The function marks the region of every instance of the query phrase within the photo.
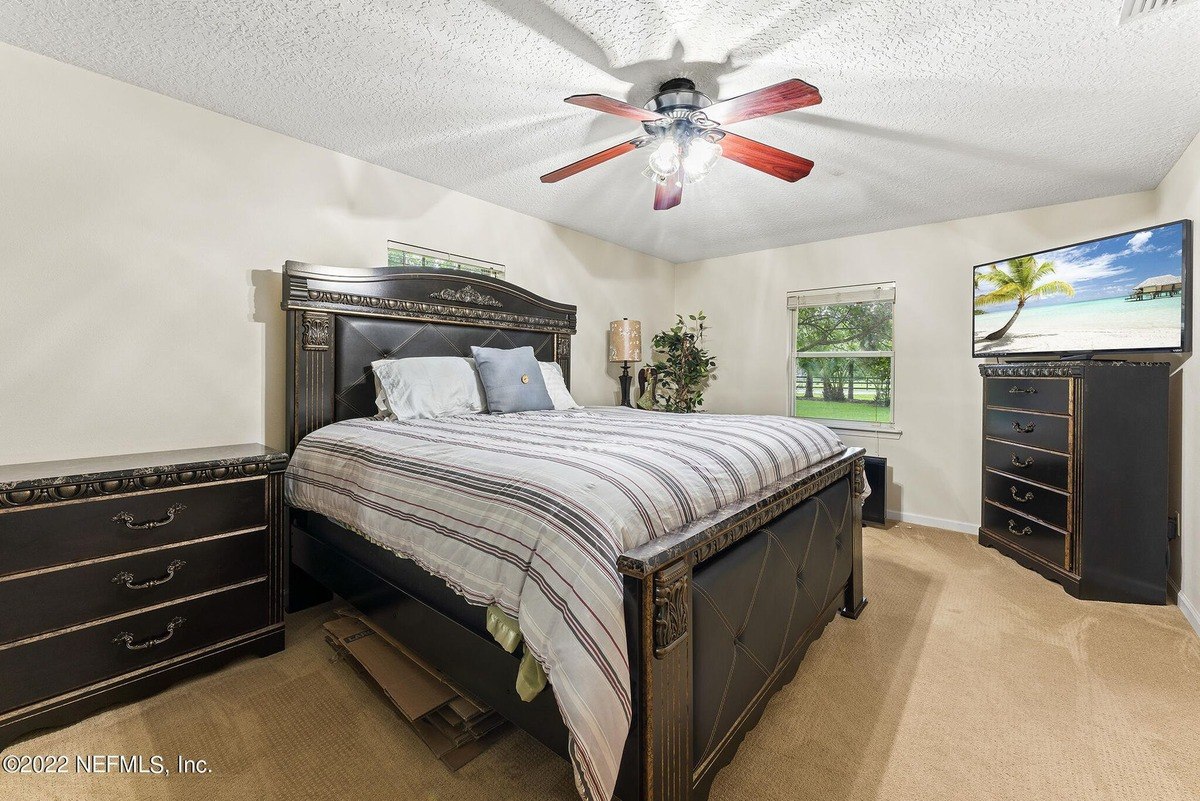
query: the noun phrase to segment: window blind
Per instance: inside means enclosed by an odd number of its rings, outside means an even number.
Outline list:
[[[895,282],[880,282],[882,283],[856,285],[821,289],[789,292],[787,296],[787,305],[789,309],[794,309],[819,306],[875,302],[895,302]]]

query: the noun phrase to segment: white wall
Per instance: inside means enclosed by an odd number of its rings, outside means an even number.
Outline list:
[[[682,312],[703,308],[712,326],[710,345],[719,361],[719,378],[705,394],[707,407],[713,411],[784,414],[789,402],[788,368],[790,321],[785,299],[787,291],[891,280],[897,284],[894,339],[896,351],[895,420],[903,434],[897,439],[845,434],[846,441],[888,458],[892,476],[888,506],[914,521],[972,532],[978,527],[980,497],[981,399],[980,361],[971,357],[971,265],[1162,222],[1154,191],[954,221],[678,265],[676,276],[676,309]],[[797,225],[803,225],[803,210],[798,210]]]
[[[1173,429],[1180,432],[1173,455],[1174,483],[1173,490],[1177,510],[1181,508],[1180,537],[1174,548],[1173,578],[1180,589],[1179,604],[1195,629],[1200,633],[1200,365],[1194,358],[1185,363],[1176,376],[1172,389]],[[1157,206],[1156,216],[1164,220],[1185,218],[1193,220],[1193,237],[1200,233],[1196,226],[1200,221],[1200,137],[1196,138],[1154,193]],[[1200,322],[1193,305],[1193,327]],[[1193,347],[1200,347],[1199,337]],[[1200,267],[1200,261],[1194,261],[1195,267]]]
[[[0,44],[0,365],[0,464],[250,441],[283,445],[284,357],[279,268],[287,258],[350,267],[385,263],[388,238],[505,263],[509,279],[547,297],[580,305],[573,363],[574,390],[583,403],[612,403],[619,389],[605,362],[607,322],[625,316],[642,320],[652,332],[671,320],[674,270],[670,264],[452,191],[9,46]]]

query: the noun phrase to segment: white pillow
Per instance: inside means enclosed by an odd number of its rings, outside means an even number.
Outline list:
[[[385,418],[393,418],[393,416],[387,402],[387,397],[380,382],[378,375],[373,374],[374,383],[376,394],[376,404],[378,412],[378,416]]]
[[[372,367],[380,393],[376,400],[380,413],[395,419],[419,419],[481,413],[486,410],[483,388],[473,361],[463,357],[418,357],[372,362]]]
[[[561,410],[581,408],[574,400],[566,386],[560,365],[555,362],[538,362],[540,367],[546,388],[549,394],[555,410]]]

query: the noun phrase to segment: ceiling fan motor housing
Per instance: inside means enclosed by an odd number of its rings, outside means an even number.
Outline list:
[[[697,90],[693,81],[685,78],[676,78],[661,84],[658,93],[643,107],[649,110],[653,110],[668,116],[681,116],[687,112],[699,108],[705,108],[713,103],[705,94]]]
[[[644,144],[670,136],[676,139],[682,147],[692,138],[704,138],[711,142],[719,141],[722,134],[714,130],[717,123],[710,121],[701,109],[712,105],[712,101],[695,87],[691,80],[684,78],[676,78],[661,84],[658,92],[644,107],[664,115],[663,119],[643,122],[643,127],[650,137]]]

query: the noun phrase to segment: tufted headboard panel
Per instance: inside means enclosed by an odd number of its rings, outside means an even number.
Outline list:
[[[334,421],[374,415],[376,411],[374,383],[370,364],[376,360],[436,356],[470,356],[471,345],[502,348],[532,346],[539,361],[555,361],[555,334],[458,325],[450,326],[426,322],[395,320],[338,315],[335,319],[335,341],[339,343],[334,378]]]
[[[318,266],[289,261],[284,266],[283,308],[287,313],[288,343],[288,448],[290,452],[307,433],[336,421],[375,414],[375,392],[369,364],[376,359],[430,356],[469,356],[471,345],[508,348],[531,345],[540,361],[558,361],[570,386],[570,337],[575,331],[576,306],[549,301],[507,282],[461,271],[394,268],[349,269]]]

